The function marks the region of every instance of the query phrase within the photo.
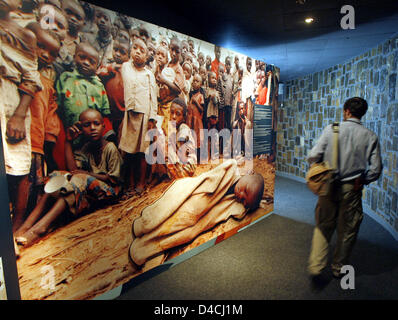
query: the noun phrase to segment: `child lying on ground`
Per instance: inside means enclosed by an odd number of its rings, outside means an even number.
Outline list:
[[[264,178],[259,174],[240,176],[236,160],[230,159],[215,168],[196,177],[188,177],[177,180],[171,185],[161,197],[152,204],[143,209],[140,216],[134,220],[132,227],[133,235],[133,241],[129,250],[131,260],[135,267],[141,266],[151,259],[160,256],[164,257],[168,250],[190,242],[203,232],[209,230],[219,223],[227,220],[231,217],[238,219],[243,219],[247,212],[258,208],[264,191]],[[162,263],[165,258],[158,262]]]

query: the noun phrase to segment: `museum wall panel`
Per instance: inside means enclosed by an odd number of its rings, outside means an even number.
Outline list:
[[[366,212],[370,213],[390,231],[398,239],[398,158],[398,91],[397,80],[398,48],[398,38],[394,37],[360,55],[324,70],[284,83],[285,87],[283,105],[278,112],[277,153],[277,172],[290,175],[299,179],[304,180],[308,167],[306,156],[317,140],[325,126],[335,121],[342,121],[343,116],[342,107],[346,99],[355,96],[365,97],[369,104],[369,109],[362,121],[365,126],[376,133],[380,139],[383,164],[383,172],[379,179],[365,188],[363,201]]]
[[[5,268],[5,281],[13,290],[2,287],[0,298],[18,298],[17,282],[22,299],[92,299],[121,286],[148,271],[163,265],[170,265],[209,243],[217,243],[273,212],[275,167],[276,117],[279,69],[272,65],[185,35],[80,1],[71,0],[49,1],[22,1],[21,8],[16,1],[6,0],[0,7],[0,111],[5,173],[2,177],[3,190],[2,227],[13,231],[1,234],[0,261]],[[16,280],[15,269],[7,268],[11,264],[17,267],[18,276]]]

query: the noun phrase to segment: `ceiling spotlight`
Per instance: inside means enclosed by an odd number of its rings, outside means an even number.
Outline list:
[[[309,17],[305,19],[305,22],[308,24],[312,23],[314,20],[312,17]]]
[[[304,5],[306,1],[307,0],[296,0],[296,3],[302,5]]]

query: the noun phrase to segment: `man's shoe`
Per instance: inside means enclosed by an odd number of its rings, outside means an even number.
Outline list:
[[[337,279],[340,279],[345,275],[339,271],[335,270],[332,270],[332,273],[333,277]]]
[[[313,289],[317,291],[321,290],[327,286],[330,281],[330,280],[325,274],[321,273],[321,274],[314,275],[310,275],[311,286],[312,288]]]
[[[331,267],[332,274],[334,278],[339,279],[341,279],[344,275],[345,274],[341,273],[341,265],[337,264],[336,265],[332,264]]]

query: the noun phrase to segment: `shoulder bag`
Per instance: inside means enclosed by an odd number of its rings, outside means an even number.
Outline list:
[[[331,187],[335,179],[336,172],[337,168],[338,154],[338,145],[339,123],[334,122],[332,126],[333,132],[333,152],[332,167],[330,167],[328,162],[324,161],[319,163],[313,163],[310,167],[306,175],[306,180],[308,188],[315,194],[319,196],[327,196],[331,190]]]

